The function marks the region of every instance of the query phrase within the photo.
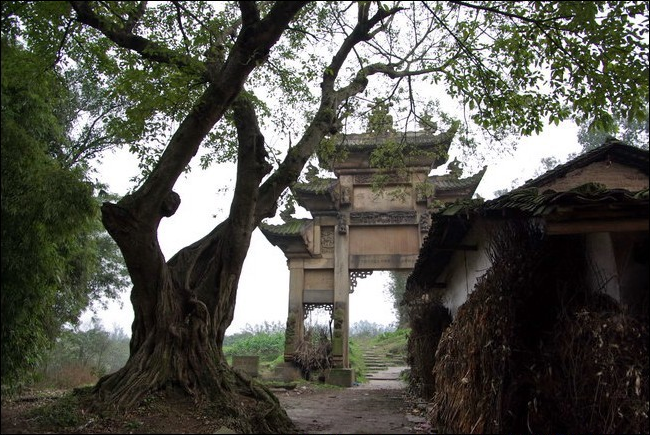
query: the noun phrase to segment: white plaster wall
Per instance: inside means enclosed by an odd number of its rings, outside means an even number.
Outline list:
[[[440,281],[446,282],[447,286],[442,301],[443,305],[450,310],[453,318],[455,318],[458,308],[466,301],[476,285],[477,280],[487,272],[491,265],[487,252],[488,240],[488,233],[482,225],[476,223],[466,236],[462,243],[466,245],[476,244],[479,248],[475,251],[455,251],[448,265],[440,276]],[[586,234],[586,254],[590,260],[589,269],[581,273],[586,273],[590,287],[594,291],[604,292],[620,302],[620,287],[614,249],[610,234],[609,232]]]
[[[466,245],[477,245],[477,251],[455,251],[446,269],[441,275],[445,280],[447,284],[446,292],[442,302],[451,312],[453,318],[455,317],[458,309],[467,299],[473,290],[478,279],[487,272],[491,264],[486,252],[487,244],[487,237],[486,232],[482,225],[476,224],[466,236],[463,242]]]
[[[597,291],[604,292],[615,299],[616,301],[620,301],[620,292],[618,270],[616,264],[614,249],[610,233],[606,232],[586,234],[586,251],[591,264],[588,265],[587,275],[589,284],[592,291]]]

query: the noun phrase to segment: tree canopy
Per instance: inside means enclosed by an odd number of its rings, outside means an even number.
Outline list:
[[[645,121],[648,107],[647,6],[646,2],[473,2],[453,1],[400,3],[312,3],[295,7],[301,9],[272,50],[262,54],[245,85],[269,129],[276,130],[282,144],[301,135],[319,99],[319,82],[331,75],[341,86],[337,111],[344,122],[364,113],[365,101],[402,97],[402,104],[393,103],[399,125],[425,115],[425,104],[443,90],[464,105],[467,117],[499,139],[505,131],[526,135],[541,131],[545,124],[571,119],[611,132],[617,119]],[[33,51],[61,69],[73,62],[83,74],[78,74],[78,85],[95,91],[94,113],[101,113],[105,132],[131,146],[143,163],[144,178],[155,165],[173,133],[203,93],[236,42],[243,17],[235,3],[177,2],[161,2],[153,6],[144,2],[4,2],[3,7],[3,33],[22,40]],[[220,118],[205,133],[198,150],[203,164],[236,158],[232,119]],[[370,13],[377,6],[376,30],[354,48],[354,56],[328,60],[353,29],[355,21]],[[275,9],[268,2],[244,9],[260,15]],[[362,93],[354,94],[351,87],[380,76],[394,79],[365,84]]]

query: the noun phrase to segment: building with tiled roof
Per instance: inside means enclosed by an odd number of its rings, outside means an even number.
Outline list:
[[[449,307],[454,313],[467,297],[467,289],[472,289],[479,278],[490,267],[487,255],[490,231],[486,230],[508,221],[521,220],[538,223],[548,235],[583,234],[592,239],[600,238],[611,239],[607,244],[612,245],[621,237],[628,237],[632,234],[642,242],[648,238],[648,151],[627,145],[618,141],[611,141],[558,167],[502,196],[486,202],[481,200],[461,201],[451,204],[433,216],[432,227],[424,243],[414,270],[409,280],[411,284],[411,298],[430,289],[448,303]],[[606,287],[612,295],[619,297],[619,287],[615,280],[609,280]],[[469,264],[470,274],[454,269],[459,262],[458,257],[462,257],[462,264]],[[611,276],[621,274],[609,265]],[[611,257],[621,257],[616,252],[610,252]]]
[[[625,428],[629,416],[648,419],[633,411],[647,406],[648,390],[648,357],[647,325],[649,318],[650,214],[648,180],[648,152],[614,140],[580,156],[491,201],[473,200],[456,201],[435,214],[413,270],[408,279],[403,303],[407,305],[411,326],[409,345],[412,385],[420,385],[433,411],[429,415],[431,425],[454,433],[463,420],[486,432],[515,432],[525,428],[532,432],[558,432],[583,427],[586,417],[600,409],[619,409],[614,426],[602,426],[601,431],[608,432],[609,427]],[[623,396],[627,405],[620,407]]]

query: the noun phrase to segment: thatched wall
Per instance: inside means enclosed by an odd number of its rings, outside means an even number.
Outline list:
[[[432,426],[443,432],[466,433],[527,432],[648,432],[648,327],[621,312],[618,304],[606,296],[589,294],[582,271],[586,270],[583,241],[579,236],[545,237],[533,227],[510,225],[494,237],[490,254],[493,266],[481,280],[450,326],[444,332],[437,347],[433,372]]]
[[[410,368],[409,385],[409,392],[427,400],[433,398],[434,386],[433,368],[435,363],[435,350],[443,332],[451,322],[451,313],[439,302],[434,302],[414,304],[409,305],[409,316],[411,330],[408,337],[407,354],[407,362]]]

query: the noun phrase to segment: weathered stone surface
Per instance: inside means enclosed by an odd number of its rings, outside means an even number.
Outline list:
[[[243,371],[253,377],[259,376],[259,356],[242,356],[234,355],[232,358],[232,362],[233,368],[239,369]]]

